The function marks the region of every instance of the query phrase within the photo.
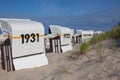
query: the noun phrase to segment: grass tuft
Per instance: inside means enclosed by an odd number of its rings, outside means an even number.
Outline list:
[[[87,50],[88,52],[89,47],[89,43],[87,42],[85,42],[81,44],[80,49],[80,53],[82,54],[86,54]]]
[[[105,49],[102,44],[103,43],[97,43],[95,48],[100,60],[103,61],[103,56],[105,53]]]

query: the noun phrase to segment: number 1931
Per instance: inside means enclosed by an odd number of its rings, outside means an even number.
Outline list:
[[[30,34],[21,34],[22,42],[22,44],[30,42],[36,42],[34,41],[39,42],[39,34],[37,32],[36,34],[34,33]]]

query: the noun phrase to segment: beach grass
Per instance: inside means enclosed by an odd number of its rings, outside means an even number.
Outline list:
[[[111,32],[110,30],[111,36],[111,38],[116,39],[120,39],[120,24],[112,28]]]
[[[100,60],[103,61],[103,56],[105,53],[105,49],[102,43],[97,43],[95,47],[95,49],[97,53]]]
[[[80,49],[76,51],[74,51],[72,52],[72,56],[77,59],[78,57],[79,59],[79,56],[84,54],[85,55],[89,58],[89,55],[88,57],[86,53],[89,51],[89,47],[91,46],[96,49],[96,51],[100,59],[101,58],[102,60],[102,56],[104,53],[104,49],[102,44],[101,43],[102,41],[112,39],[120,39],[120,24],[118,24],[118,25],[112,28],[111,30],[104,33],[98,35],[94,35],[92,39],[90,41],[82,43],[81,45],[80,43]],[[113,47],[115,47],[115,44],[114,46],[110,45]]]
[[[81,44],[80,47],[80,53],[82,54],[86,54],[87,50],[88,52],[89,47],[89,43],[87,42],[85,42]]]

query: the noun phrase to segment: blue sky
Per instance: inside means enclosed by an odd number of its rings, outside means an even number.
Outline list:
[[[88,14],[99,11],[112,8],[120,8],[120,0],[0,0],[0,15],[7,15],[11,16],[9,15],[22,16],[64,16],[79,15],[83,15]]]

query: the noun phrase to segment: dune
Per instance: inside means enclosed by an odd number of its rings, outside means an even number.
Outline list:
[[[30,69],[25,69],[9,72],[8,72],[4,70],[0,67],[0,80],[120,80],[120,48],[112,49],[108,46],[109,47],[105,47],[105,53],[102,61],[100,60],[98,55],[95,49],[92,49],[87,53],[90,58],[88,58],[84,55],[81,55],[78,60],[73,60],[71,57],[71,51],[70,51],[63,53],[48,53],[46,54],[48,58],[49,64],[50,65],[39,67],[38,67]],[[104,41],[104,45],[108,44],[109,41]],[[80,46],[78,45],[77,45],[73,48],[75,49]]]

